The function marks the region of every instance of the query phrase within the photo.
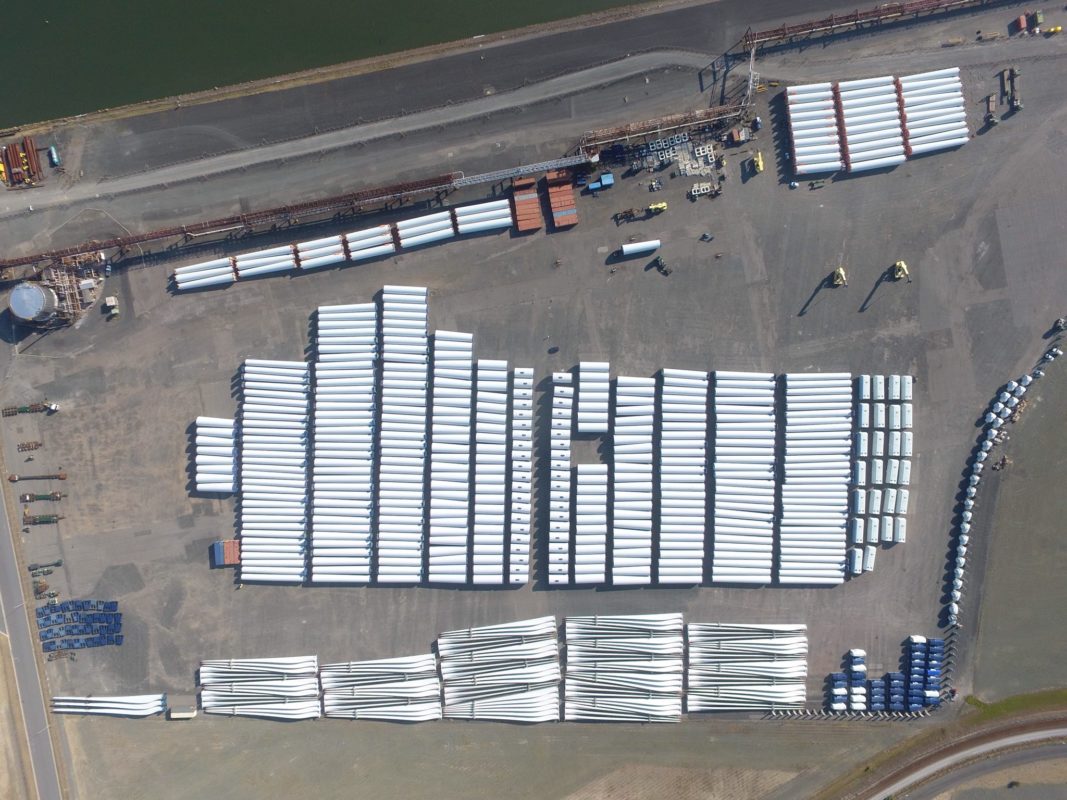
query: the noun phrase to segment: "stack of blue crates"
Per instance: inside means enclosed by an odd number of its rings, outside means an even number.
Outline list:
[[[112,645],[121,646],[125,640],[122,632],[122,613],[118,611],[118,600],[70,600],[51,606],[47,605],[36,608],[36,620],[44,652],[85,649]]]
[[[927,639],[921,636],[915,635],[909,637],[908,647],[909,651],[909,667],[907,711],[918,711],[927,706],[936,706],[940,704],[941,682],[941,669],[943,661],[944,647],[943,639]]]
[[[885,711],[887,706],[887,681],[884,679],[870,679],[868,694],[868,707],[870,711],[875,712]]]
[[[940,638],[932,638],[927,640],[926,705],[936,706],[940,704],[942,672],[942,668],[944,657],[944,640]]]
[[[888,710],[895,712],[903,712],[907,710],[906,705],[906,697],[905,693],[906,689],[906,676],[901,672],[892,672],[886,674],[886,679],[889,700],[888,705]]]
[[[853,650],[849,651],[849,679],[850,683],[849,698],[849,707],[851,711],[862,711],[867,710],[867,670],[865,660],[866,653],[862,650]]]

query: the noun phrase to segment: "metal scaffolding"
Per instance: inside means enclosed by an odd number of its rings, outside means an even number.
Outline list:
[[[746,108],[747,96],[745,102],[709,108],[632,123],[617,127],[600,129],[587,132],[582,138],[580,144],[580,149],[592,149],[619,142],[625,142],[633,139],[685,128],[712,124],[740,116]]]
[[[786,25],[763,31],[747,30],[740,43],[743,50],[752,51],[768,46],[858,30],[912,18],[962,9],[983,7],[1003,3],[1007,0],[912,0],[908,2],[888,3],[863,11],[858,11],[793,25]]]

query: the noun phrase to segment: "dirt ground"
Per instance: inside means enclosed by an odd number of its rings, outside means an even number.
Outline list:
[[[222,290],[175,297],[162,267],[116,272],[105,286],[124,308],[114,323],[94,313],[77,329],[19,340],[19,354],[3,353],[3,402],[51,398],[64,408],[55,417],[18,417],[3,426],[7,463],[16,464],[15,441],[43,439],[34,468],[66,468],[64,521],[23,534],[20,544],[29,560],[66,559],[52,580],[65,596],[118,598],[123,612],[127,644],[47,667],[49,693],[189,692],[201,658],[314,653],[329,661],[424,653],[441,630],[548,614],[683,611],[691,621],[801,621],[810,626],[809,703],[821,704],[823,679],[851,646],[867,649],[872,672],[897,667],[902,638],[937,630],[955,495],[983,407],[1000,383],[1030,367],[1050,321],[1062,314],[1067,280],[1053,232],[1061,223],[1067,147],[1062,51],[1031,40],[943,52],[933,31],[919,52],[866,50],[864,42],[770,61],[764,75],[838,79],[962,64],[971,125],[980,129],[981,99],[996,87],[999,68],[1018,59],[1030,83],[1026,111],[951,153],[915,160],[887,173],[838,178],[819,191],[791,190],[781,151],[780,92],[758,96],[767,131],[751,148],[729,152],[727,193],[714,203],[684,199],[692,179],[666,179],[664,192],[651,196],[643,174],[621,180],[609,193],[578,198],[580,225],[570,232],[474,237],[356,267],[247,282]],[[189,495],[189,424],[198,414],[233,415],[232,379],[243,358],[302,358],[311,314],[319,304],[368,301],[388,282],[430,286],[430,327],[474,331],[476,355],[535,367],[539,379],[584,359],[611,361],[615,375],[650,375],[662,367],[791,371],[908,372],[916,376],[916,450],[908,543],[880,551],[876,571],[831,590],[730,588],[546,591],[540,581],[518,590],[249,587],[235,592],[231,573],[208,569],[207,545],[233,532],[233,502]],[[77,798],[201,798],[222,788],[235,800],[287,793],[349,798],[355,785],[368,795],[411,798],[664,796],[798,799],[916,730],[903,724],[766,721],[729,715],[686,720],[674,726],[278,723],[208,718],[185,722],[60,719]],[[154,191],[143,216],[170,218],[211,192],[233,203],[249,176]],[[525,119],[525,140],[577,128],[589,91]],[[661,239],[670,278],[636,261],[611,271],[610,253],[630,236]],[[669,214],[618,228],[611,214],[652,198],[669,200]],[[971,684],[971,628],[966,629],[956,681],[966,691]],[[885,268],[900,257],[914,266],[911,284],[882,281]],[[832,266],[848,263],[851,285],[832,291],[819,288]],[[506,144],[511,118],[479,122],[481,136]],[[315,169],[340,175],[360,160],[347,153]],[[410,140],[369,167],[383,171],[407,157]],[[755,177],[743,165],[763,147],[768,171]],[[1004,688],[1010,663],[994,665],[987,685]],[[423,139],[420,165],[442,154]],[[977,549],[973,569],[979,587],[983,555]],[[283,173],[308,181],[298,163]],[[138,206],[142,194],[114,200]]]

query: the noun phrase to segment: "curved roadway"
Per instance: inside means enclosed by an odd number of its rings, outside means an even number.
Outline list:
[[[898,795],[916,800],[923,797],[934,797],[924,788],[921,795],[904,794],[909,788],[917,785],[947,770],[951,770],[968,762],[1010,748],[1028,745],[1050,740],[1067,738],[1067,727],[1061,724],[1055,727],[1014,734],[976,744],[943,756],[927,763],[890,784],[883,784],[862,796],[867,800],[877,800]],[[956,778],[950,781],[950,785],[962,780],[965,776],[953,775],[945,778]],[[967,769],[979,774],[983,771],[976,765]],[[1066,751],[1067,745],[1061,745]],[[942,789],[949,787],[942,785]]]

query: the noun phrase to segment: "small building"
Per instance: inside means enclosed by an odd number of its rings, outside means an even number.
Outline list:
[[[184,720],[196,718],[198,710],[196,699],[194,695],[171,695],[167,694],[167,718],[170,720]]]

